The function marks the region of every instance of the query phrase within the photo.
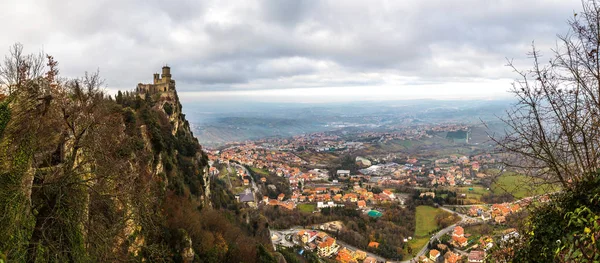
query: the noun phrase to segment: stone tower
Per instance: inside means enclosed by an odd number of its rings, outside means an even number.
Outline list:
[[[167,81],[170,81],[171,79],[170,67],[167,66],[163,66],[162,69],[162,75],[161,77]]]

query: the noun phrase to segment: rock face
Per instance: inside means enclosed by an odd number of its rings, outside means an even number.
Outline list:
[[[193,262],[195,254],[195,253],[192,247],[192,241],[190,237],[186,234],[184,237],[184,244],[186,244],[186,246],[182,249],[181,256],[183,260],[183,262],[188,263],[189,263]]]
[[[166,192],[173,189],[191,193],[190,197],[196,200],[204,206],[211,207],[210,189],[211,181],[208,175],[208,164],[206,155],[201,151],[201,147],[191,130],[188,122],[182,112],[182,107],[175,89],[156,93],[150,99],[147,111],[158,119],[158,124],[151,122],[140,126],[140,137],[143,141],[144,155],[152,156],[147,163],[147,170],[141,173],[148,173],[151,178],[161,186],[160,192]],[[181,246],[178,250],[184,262],[193,262],[195,254],[192,241],[187,232],[179,228]],[[134,228],[128,227],[124,235],[134,239],[128,252],[138,255],[144,246],[144,238],[139,236],[141,224],[134,219]],[[156,128],[162,130],[162,136],[157,136]],[[195,183],[185,182],[194,180],[188,177],[195,177]],[[156,139],[157,137],[162,137],[162,142]],[[144,113],[142,109],[141,116],[144,120]],[[182,180],[186,185],[181,185]]]
[[[143,260],[149,262],[161,261],[179,254],[184,262],[192,262],[197,255],[192,240],[205,233],[198,231],[191,236],[186,229],[199,229],[190,221],[184,221],[185,217],[197,216],[201,208],[211,206],[210,185],[207,157],[189,127],[172,80],[165,90],[154,89],[155,93],[119,92],[115,102],[100,91],[100,87],[80,85],[94,85],[95,81],[69,82],[58,85],[44,78],[25,81],[19,92],[0,99],[0,207],[7,208],[0,220],[0,258],[6,257],[9,262],[106,262]]]

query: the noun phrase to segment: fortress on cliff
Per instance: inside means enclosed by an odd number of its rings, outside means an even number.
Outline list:
[[[138,83],[136,90],[137,93],[142,94],[148,93],[152,94],[170,91],[175,91],[175,80],[173,80],[170,71],[170,67],[166,66],[162,66],[162,73],[159,77],[159,73],[155,73],[153,77],[153,84],[148,84]]]

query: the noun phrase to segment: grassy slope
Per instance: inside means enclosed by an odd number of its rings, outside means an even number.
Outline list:
[[[524,175],[520,175],[512,173],[505,173],[497,178],[488,191],[483,186],[479,185],[449,187],[443,188],[446,189],[456,191],[460,199],[460,194],[467,194],[466,198],[472,201],[472,203],[480,203],[483,195],[494,193],[495,194],[509,193],[513,195],[515,199],[519,199],[530,196],[538,195],[559,190],[559,187],[547,185],[538,185],[535,180],[529,178]],[[468,190],[473,187],[472,191]]]
[[[435,217],[439,214],[448,213],[440,209],[428,206],[418,206],[416,209],[416,218],[415,237],[429,237],[429,233],[437,228],[437,223],[436,225]]]
[[[492,184],[491,189],[493,192],[498,194],[507,192],[511,194],[518,199],[523,198],[529,196],[537,195],[549,192],[557,191],[559,187],[547,185],[538,185],[536,180],[529,178],[524,175],[520,175],[508,173],[499,177],[496,182]]]
[[[269,172],[266,170],[254,167],[249,168],[256,174],[258,174],[265,177],[269,176]]]
[[[414,253],[418,252],[428,241],[430,237],[430,232],[438,228],[436,223],[435,218],[438,214],[449,214],[449,213],[437,208],[432,207],[428,206],[418,206],[416,209],[416,219],[415,236],[412,241],[409,242],[409,245],[412,249]]]
[[[302,212],[311,213],[316,209],[316,205],[312,204],[300,204],[296,207]]]
[[[472,203],[480,203],[481,199],[482,196],[491,192],[487,190],[483,186],[477,185],[471,185],[469,186],[460,186],[453,188],[456,190],[459,197],[460,199],[460,194],[466,194],[466,199],[468,199],[472,200]],[[469,190],[471,188],[474,190]]]

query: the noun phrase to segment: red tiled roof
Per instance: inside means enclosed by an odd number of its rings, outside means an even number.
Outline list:
[[[369,243],[368,246],[369,247],[373,247],[378,248],[379,244],[380,243],[376,242],[373,241]]]
[[[448,263],[454,263],[458,262],[461,258],[461,256],[450,251],[445,254],[445,262]]]
[[[335,243],[335,239],[330,237],[331,238],[328,238],[324,241],[318,244],[320,245],[317,245],[321,248],[329,247],[333,245]]]
[[[455,237],[457,236],[453,237],[453,240],[457,242],[459,244],[457,245],[462,245],[466,243],[468,240],[467,238],[463,237]]]
[[[454,229],[454,235],[461,236],[459,235],[464,235],[464,228],[463,228],[460,226],[456,226]]]
[[[344,249],[339,251],[337,256],[336,259],[337,260],[341,262],[348,262],[353,259],[352,256],[347,249]]]
[[[470,252],[469,255],[468,259],[471,261],[471,260],[476,261],[480,261],[484,259],[485,257],[485,252],[483,251],[474,250]]]

